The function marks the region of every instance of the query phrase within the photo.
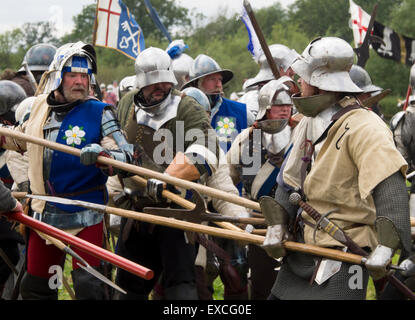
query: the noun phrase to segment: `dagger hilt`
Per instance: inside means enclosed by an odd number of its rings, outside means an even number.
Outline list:
[[[302,198],[300,194],[296,192],[294,192],[290,194],[289,198],[289,202],[294,205],[298,205],[304,210],[316,221],[320,220],[321,216],[322,215],[318,212],[308,204],[302,200]]]

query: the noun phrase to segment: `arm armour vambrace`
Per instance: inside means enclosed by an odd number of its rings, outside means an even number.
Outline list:
[[[112,107],[108,108],[105,108],[103,114],[101,126],[102,128],[102,136],[109,136],[111,135],[119,149],[117,150],[107,150],[110,154],[115,160],[131,164],[133,161],[134,150],[134,146],[128,143],[125,136],[121,131],[119,123],[113,111]],[[120,174],[124,176],[133,175],[116,168],[114,170],[115,174]]]

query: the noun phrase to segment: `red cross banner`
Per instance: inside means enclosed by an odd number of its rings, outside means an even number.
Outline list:
[[[382,39],[383,43],[376,42],[372,42],[371,46],[379,56],[411,66],[415,60],[415,39],[410,38],[403,35],[399,34],[390,28],[374,20],[374,24],[372,34],[380,39]],[[351,0],[349,0],[350,6],[349,12],[351,16],[349,25],[353,32],[355,47],[359,47],[362,43],[365,37],[370,19],[371,16]]]
[[[134,19],[125,5],[121,0],[100,0],[97,2],[96,17],[96,23],[94,35],[94,45],[115,49],[123,53],[134,60],[141,51],[145,49],[144,38],[141,28]]]
[[[349,0],[350,7],[349,12],[351,16],[350,25],[353,31],[354,41],[356,48],[363,43],[367,30],[368,25],[370,20],[370,15],[366,12],[359,6],[355,4],[352,0]]]

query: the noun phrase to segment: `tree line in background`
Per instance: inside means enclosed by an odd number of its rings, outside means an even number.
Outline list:
[[[178,5],[172,0],[152,0],[153,7],[157,10],[162,21],[171,34],[173,39],[183,39],[190,48],[185,52],[194,58],[199,54],[204,53],[215,59],[221,67],[232,70],[235,74],[234,78],[225,88],[225,93],[228,97],[232,91],[240,91],[244,80],[255,76],[259,69],[247,49],[248,35],[244,25],[237,15],[226,19],[225,12],[218,12],[216,17],[209,20],[202,14],[196,14]],[[277,3],[254,12],[268,44],[280,43],[301,52],[311,40],[319,36],[335,36],[343,38],[354,47],[352,31],[349,27],[349,0],[334,1],[330,0],[298,0],[286,9]],[[81,13],[73,17],[74,25],[72,32],[60,38],[53,37],[53,27],[46,22],[25,23],[22,27],[0,34],[0,72],[7,68],[18,69],[26,51],[34,44],[42,42],[51,43],[58,47],[63,44],[80,40],[91,43],[96,3],[84,7]],[[370,58],[365,66],[375,84],[385,89],[389,87],[392,91],[390,96],[381,101],[382,110],[388,118],[398,111],[396,107],[398,100],[405,98],[409,77],[409,66],[379,57],[374,51],[370,49]],[[376,20],[402,34],[415,39],[415,20],[411,17],[415,9],[415,0],[359,0],[355,2],[367,12],[371,12],[375,4],[378,3]],[[96,47],[98,63],[98,73],[97,78],[99,82],[108,83],[134,74],[134,61],[112,49]],[[146,45],[165,49],[168,45],[168,41],[156,27],[145,9],[144,1],[123,0],[143,30]]]

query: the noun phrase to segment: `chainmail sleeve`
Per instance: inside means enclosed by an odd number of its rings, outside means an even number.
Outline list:
[[[403,176],[400,171],[398,171],[378,184],[373,191],[373,197],[376,209],[376,214],[377,218],[381,217],[385,217],[393,222],[399,234],[402,248],[406,253],[410,252],[411,246],[411,235],[409,209],[409,198],[406,186],[405,178]]]

